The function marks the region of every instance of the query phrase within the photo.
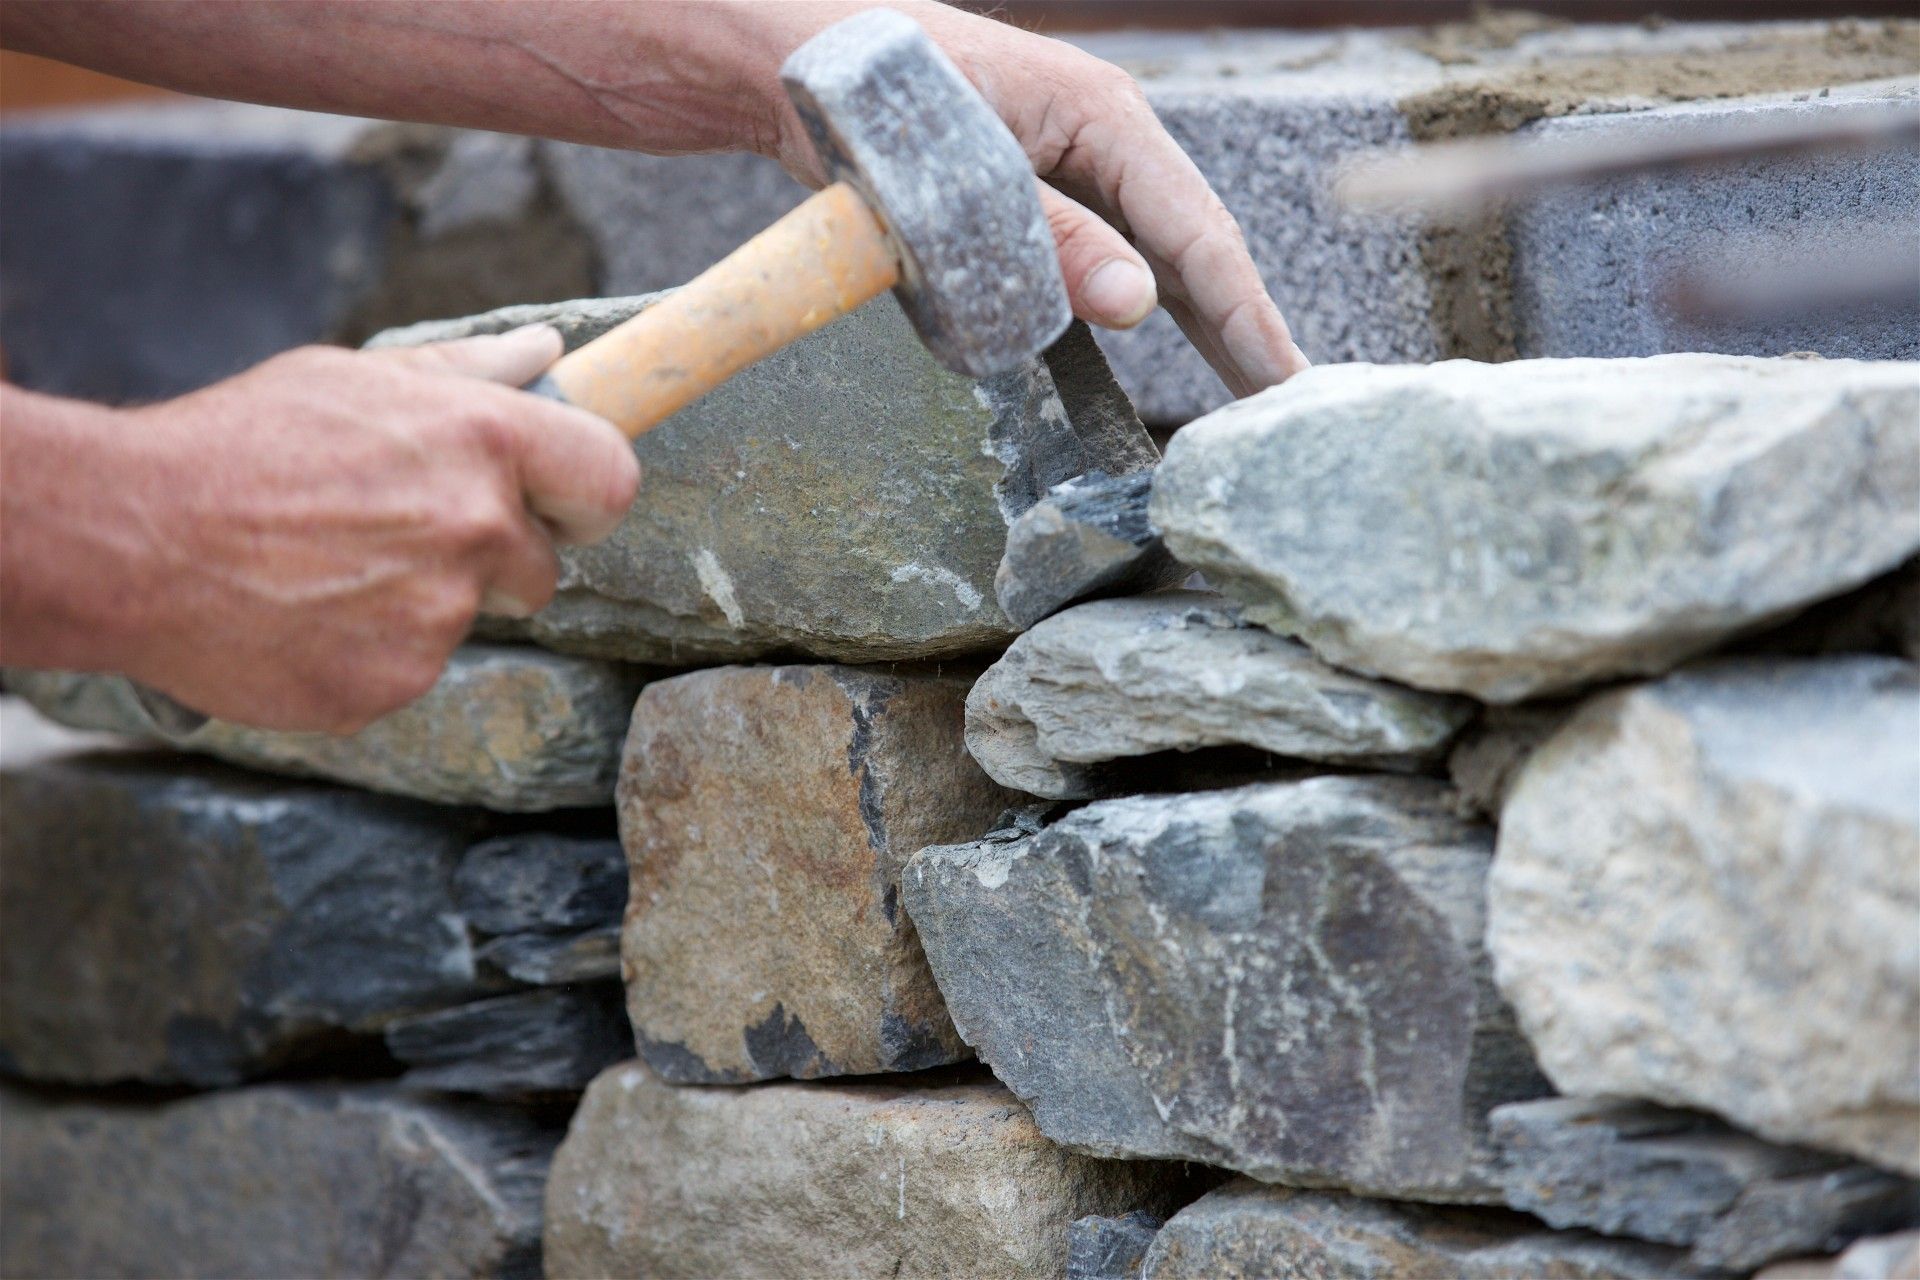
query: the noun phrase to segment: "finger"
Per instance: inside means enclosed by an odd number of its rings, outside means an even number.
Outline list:
[[[481,379],[517,387],[533,381],[562,355],[564,345],[558,330],[544,324],[534,324],[495,335],[482,335],[410,347],[378,349],[367,354],[423,372],[436,372]]]
[[[1130,328],[1141,322],[1158,305],[1153,275],[1144,259],[1120,234],[1091,211],[1055,189],[1040,182],[1041,202],[1058,250],[1062,271],[1075,315],[1087,322],[1114,329]]]
[[[641,472],[631,444],[612,424],[584,410],[533,395],[502,391],[501,425],[510,438],[521,487],[529,509],[549,526],[556,541],[567,543],[594,543],[610,534],[628,511],[638,490]]]
[[[490,569],[481,607],[481,612],[512,618],[530,617],[548,604],[554,593],[560,566],[547,532],[529,516],[522,520],[516,535],[505,543]]]
[[[1163,299],[1177,298],[1186,304],[1193,319],[1189,337],[1204,333],[1221,377],[1242,394],[1280,382],[1307,364],[1252,260],[1238,226],[1195,165],[1140,99],[1130,106],[1085,113],[1052,179],[1130,229],[1133,241],[1148,259],[1166,265],[1160,284]]]

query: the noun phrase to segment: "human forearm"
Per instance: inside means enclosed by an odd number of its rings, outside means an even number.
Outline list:
[[[132,665],[140,635],[151,626],[157,548],[150,519],[154,491],[165,487],[158,450],[114,410],[0,386],[0,663],[114,671]]]
[[[403,0],[43,0],[0,7],[0,34],[9,46],[190,93],[359,115],[476,127],[663,153],[737,149],[774,150],[779,129],[777,67],[794,43],[859,4],[761,4],[708,0],[580,0],[549,4]]]

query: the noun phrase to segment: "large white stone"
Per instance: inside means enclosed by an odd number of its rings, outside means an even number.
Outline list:
[[[1864,657],[1715,663],[1594,699],[1531,758],[1504,807],[1490,889],[1489,941],[1498,980],[1549,1076],[1566,1093],[1633,1096],[1714,1111],[1771,1139],[1836,1149],[1911,1174],[1920,1166],[1920,668],[1895,658]]]
[[[1176,435],[1156,478],[1150,512],[1172,552],[1247,605],[1248,618],[1303,639],[1328,661],[1359,671],[1505,703],[1618,675],[1660,673],[1736,634],[1858,585],[1920,550],[1920,364],[1670,355],[1640,359],[1322,367],[1202,419]]]

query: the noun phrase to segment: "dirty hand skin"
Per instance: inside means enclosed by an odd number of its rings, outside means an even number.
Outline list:
[[[7,389],[0,435],[4,538],[0,540],[0,662],[128,673],[211,715],[269,728],[348,730],[424,693],[478,608],[524,613],[552,593],[553,556],[531,507],[574,538],[603,537],[633,495],[638,471],[613,428],[487,382],[517,384],[559,353],[555,338],[520,336],[500,347],[421,357],[299,350],[193,396],[146,409],[116,412]],[[43,0],[0,6],[0,44],[191,93],[377,117],[492,129],[658,153],[747,150],[776,158],[805,182],[822,180],[777,70],[796,45],[872,0],[497,0]],[[1251,394],[1307,366],[1250,258],[1237,224],[1122,71],[1065,44],[925,0],[891,0],[924,26],[1005,120],[1033,161],[1077,316],[1108,327],[1129,327],[1163,304],[1236,395]]]

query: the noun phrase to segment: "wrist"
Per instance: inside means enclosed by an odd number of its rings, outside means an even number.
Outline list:
[[[0,387],[4,430],[0,430],[0,530],[0,661],[19,666],[140,673],[164,626],[166,532],[157,525],[155,493],[166,491],[158,456],[160,443],[135,420],[138,412],[117,409]]]

